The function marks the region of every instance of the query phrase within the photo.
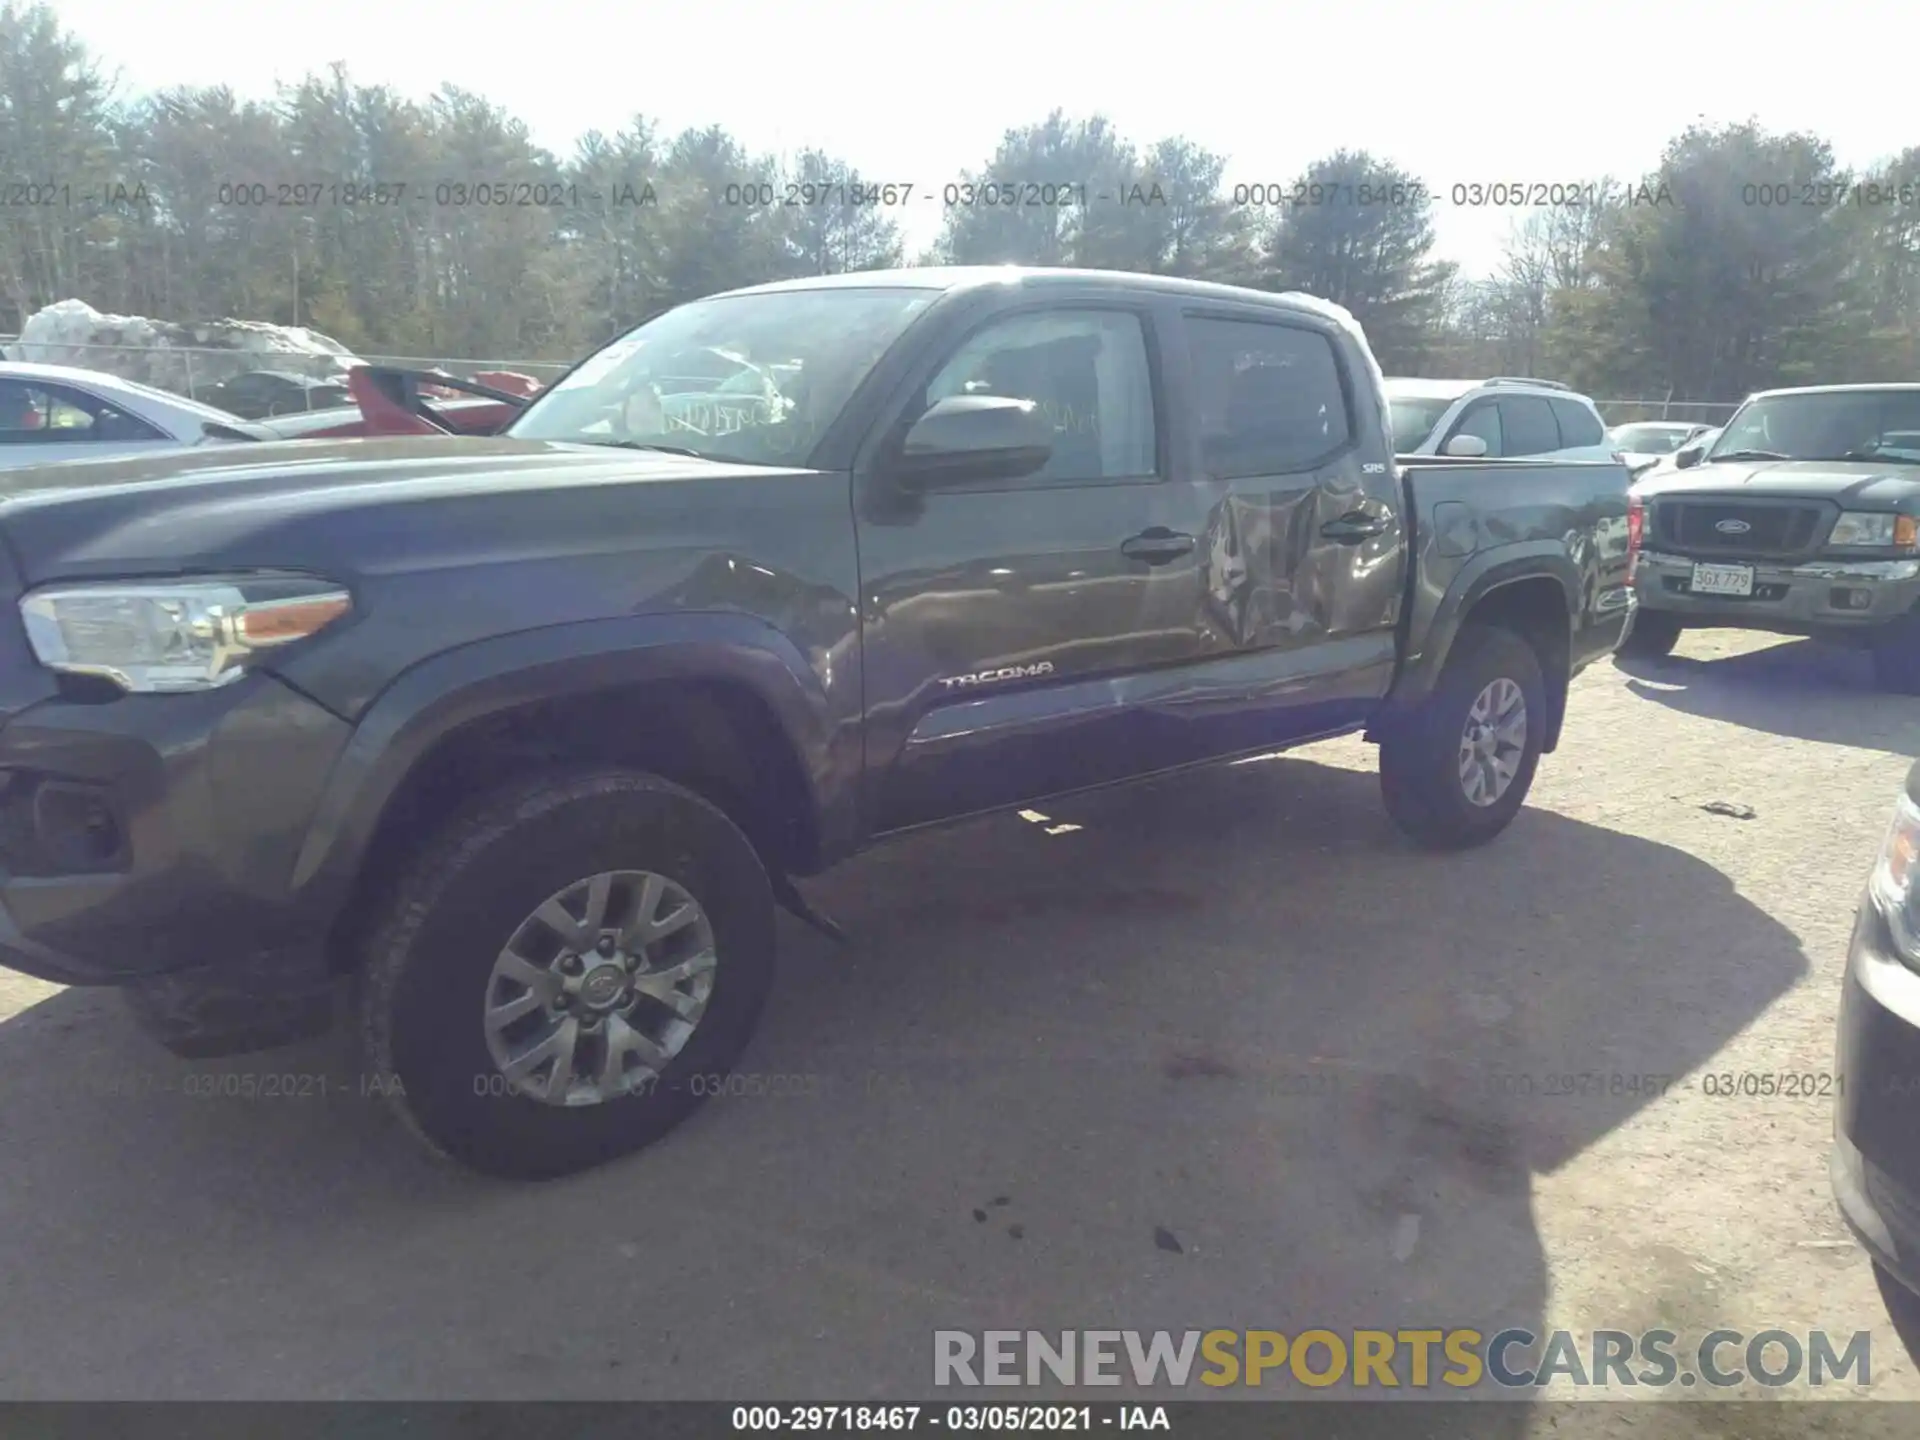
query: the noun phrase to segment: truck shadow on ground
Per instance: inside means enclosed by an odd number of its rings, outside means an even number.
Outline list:
[[[1677,654],[1656,660],[1616,655],[1614,664],[1629,676],[1626,687],[1635,695],[1685,713],[1786,737],[1912,756],[1920,742],[1920,703],[1910,697],[1880,693],[1874,687],[1870,659],[1864,650],[1799,638],[1710,659]]]
[[[1907,1290],[1883,1271],[1875,1270],[1875,1282],[1897,1337],[1910,1359],[1920,1362],[1920,1297]]]
[[[1371,774],[1288,757],[1058,803],[1038,821],[1000,816],[877,851],[809,888],[855,937],[844,949],[789,926],[780,988],[730,1093],[649,1153],[573,1180],[526,1188],[479,1180],[426,1159],[357,1087],[357,1064],[338,1040],[227,1064],[172,1062],[138,1037],[110,995],[64,991],[0,1028],[5,1150],[0,1277],[16,1326],[0,1346],[0,1392],[9,1397],[927,1399],[937,1329],[1539,1328],[1547,1279],[1529,1188],[1700,1068],[1806,971],[1796,939],[1705,864],[1675,849],[1531,809],[1492,847],[1451,857],[1412,852],[1387,827]],[[1529,1406],[1460,1409],[1460,1435],[1522,1436]],[[328,1094],[265,1097],[260,1079],[326,1076]],[[1034,1392],[975,1390],[940,1400],[1040,1399]],[[1596,1322],[1643,1329],[1652,1317],[1617,1313]],[[1280,1394],[1340,1396],[1284,1380]]]

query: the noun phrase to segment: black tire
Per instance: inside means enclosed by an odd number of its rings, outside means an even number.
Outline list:
[[[1870,650],[1876,689],[1886,693],[1905,695],[1920,695],[1920,620],[1907,616],[1889,623],[1872,636]]]
[[[1675,616],[1668,612],[1652,611],[1642,607],[1636,611],[1628,634],[1617,652],[1628,657],[1661,658],[1671,653],[1684,627]]]
[[[750,842],[721,811],[694,793],[652,775],[620,770],[553,774],[506,787],[448,823],[413,865],[367,944],[361,1009],[363,1036],[374,1082],[417,1136],[440,1154],[483,1173],[513,1179],[545,1179],[590,1168],[662,1138],[719,1088],[751,1038],[772,983],[775,945],[774,905],[768,877]],[[578,1107],[548,1104],[508,1089],[491,1053],[482,1021],[494,959],[541,902],[575,881],[613,870],[649,871],[681,885],[707,914],[717,959],[705,1012],[677,1054],[646,1090]]]
[[[1538,766],[1547,720],[1546,687],[1537,655],[1525,640],[1508,629],[1470,623],[1462,628],[1433,691],[1418,709],[1384,728],[1380,745],[1380,773],[1383,797],[1390,817],[1408,837],[1428,848],[1450,850],[1482,845],[1503,831],[1523,805]],[[1486,688],[1503,678],[1518,686],[1526,711],[1525,736],[1511,780],[1492,803],[1481,806],[1469,797],[1459,769],[1462,740],[1474,703]]]

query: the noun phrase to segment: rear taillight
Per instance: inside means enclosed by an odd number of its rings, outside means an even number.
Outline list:
[[[1644,501],[1638,497],[1629,497],[1627,520],[1627,578],[1629,582],[1633,580],[1644,536],[1645,516]]]

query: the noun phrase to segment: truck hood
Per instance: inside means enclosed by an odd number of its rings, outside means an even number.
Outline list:
[[[1747,494],[1772,497],[1832,500],[1850,508],[1909,509],[1920,507],[1920,466],[1867,462],[1776,461],[1703,463],[1682,471],[1664,467],[1643,477],[1633,492],[1646,500],[1694,494]]]
[[[141,457],[68,462],[0,473],[0,531],[29,584],[60,578],[181,573],[226,568],[377,568],[411,559],[427,559],[443,545],[468,556],[491,543],[511,551],[533,505],[595,506],[594,489],[610,485],[730,482],[729,490],[807,473],[728,464],[668,454],[553,442],[451,436],[270,442],[184,449]]]

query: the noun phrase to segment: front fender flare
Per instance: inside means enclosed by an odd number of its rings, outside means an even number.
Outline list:
[[[294,866],[290,887],[297,901],[331,917],[345,901],[387,806],[414,765],[443,738],[459,727],[518,706],[649,680],[722,680],[744,683],[769,705],[798,757],[825,851],[847,844],[853,832],[858,754],[857,728],[840,726],[820,677],[792,641],[760,619],[731,612],[696,612],[587,621],[523,631],[462,646],[415,664],[388,685],[365,710],[335,763]]]

